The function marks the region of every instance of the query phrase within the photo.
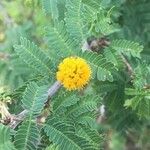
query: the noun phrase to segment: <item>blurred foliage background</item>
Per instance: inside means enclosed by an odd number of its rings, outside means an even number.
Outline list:
[[[31,70],[28,69],[30,68],[26,68],[22,61],[19,60],[17,56],[14,52],[13,45],[19,43],[20,36],[25,37],[33,41],[39,46],[44,49],[48,49],[43,35],[44,29],[43,30],[44,25],[49,23],[52,19],[48,16],[45,16],[41,8],[41,0],[1,0],[0,3],[0,93],[8,91],[12,91],[18,87],[22,85],[23,82],[27,81],[27,79],[32,78]],[[144,51],[142,52],[142,56],[145,63],[150,64],[150,0],[102,0],[103,7],[106,7],[114,21],[120,25],[120,31],[112,35],[112,37],[123,38],[131,40],[136,41],[144,45]],[[137,122],[137,116],[133,114],[122,113],[123,120],[118,120],[117,118],[119,114],[115,114],[114,117],[108,120],[103,124],[101,125],[108,134],[108,139],[110,140],[106,144],[106,149],[115,150],[122,150],[126,149],[131,150],[146,150],[150,149],[150,122],[144,121],[146,122],[141,121]],[[122,133],[122,132],[126,127],[130,128],[130,132]],[[122,126],[117,126],[117,124],[122,124]],[[140,67],[140,71],[144,72],[144,68],[142,71]],[[63,10],[60,3],[60,8]],[[62,0],[62,4],[63,2],[66,0]],[[128,117],[130,115],[133,117]],[[126,126],[123,125],[126,124]]]

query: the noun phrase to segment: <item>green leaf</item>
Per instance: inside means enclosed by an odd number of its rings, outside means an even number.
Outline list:
[[[105,48],[104,51],[104,55],[106,59],[114,64],[114,66],[118,67],[116,68],[120,68],[124,67],[124,64],[120,55],[113,49],[109,48]]]
[[[107,79],[112,82],[113,81],[113,77],[110,72],[103,68],[99,67],[98,68],[97,75],[97,79],[100,81],[105,81]]]
[[[110,46],[114,49],[118,51],[119,52],[123,52],[124,54],[129,53],[134,57],[139,57],[140,59],[140,54],[143,49],[143,46],[138,43],[125,40],[119,39],[121,40],[114,40],[112,41]]]
[[[66,0],[66,6],[67,10],[65,19],[66,25],[67,30],[69,34],[70,34],[72,39],[75,40],[78,45],[81,45],[82,43],[86,38],[85,34],[86,32],[84,30],[81,14],[81,10],[82,2],[81,0]]]
[[[106,16],[105,12],[102,8],[99,12],[97,22],[95,24],[95,30],[97,33],[101,33],[103,35],[101,36],[106,36],[118,31],[119,31],[118,26],[117,28],[115,24],[114,24],[109,16]]]
[[[63,111],[65,111],[66,108],[76,104],[80,99],[79,98],[77,94],[73,92],[70,92],[72,93],[62,90],[64,91],[60,91],[56,96],[57,97],[54,97],[52,102],[53,106],[53,110],[56,114],[60,114],[61,115]]]
[[[80,101],[76,104],[67,109],[66,117],[70,117],[74,119],[76,118],[77,119],[81,116],[87,113],[95,113],[97,106],[97,102],[99,99],[99,97],[94,95],[87,95],[83,97],[80,97]]]
[[[23,102],[23,106],[27,111],[28,109],[29,113],[30,119],[37,117],[41,112],[44,106],[46,101],[47,101],[48,97],[47,88],[45,87],[46,86],[40,87],[34,82],[30,82],[32,83],[29,83],[23,95],[22,104]]]
[[[66,57],[73,54],[74,44],[73,40],[70,40],[70,38],[67,33],[63,22],[59,22],[59,24],[56,24],[54,27],[50,25],[49,27],[46,27],[45,33],[48,44],[48,45],[51,49],[51,51],[50,52],[54,54],[55,56],[56,54],[56,58],[60,58],[60,56],[62,57]],[[55,60],[56,62],[56,59]]]
[[[1,124],[0,125],[0,150],[15,150],[13,143],[11,142],[10,129],[7,127]]]
[[[89,52],[85,51],[86,52],[80,52],[78,55],[86,60],[90,65],[92,69],[93,77],[93,78],[97,77],[98,80],[103,81],[107,80],[112,81],[113,81],[113,78],[111,72],[116,69],[114,65],[110,62],[106,60],[107,59],[102,56],[103,55],[98,55],[98,54],[93,52]]]
[[[38,129],[36,124],[34,122],[28,121],[24,121],[20,127],[19,128],[15,136],[15,143],[14,141],[15,146],[17,149],[18,150],[33,150],[37,149],[37,147],[40,141],[40,133]]]
[[[44,150],[59,150],[59,147],[53,144],[49,146]]]
[[[95,121],[96,116],[91,113],[86,113],[86,114],[79,117],[79,119],[78,117],[76,121],[77,123],[78,124],[86,126],[88,126],[93,129],[97,129],[98,125],[97,123],[96,125],[96,119]]]
[[[95,11],[100,9],[101,7],[101,1],[99,0],[82,0],[82,1],[84,4],[89,6],[93,8],[94,10],[95,8]]]
[[[142,89],[141,90],[137,89],[133,89],[127,88],[126,90],[126,94],[130,96],[132,96],[132,98],[126,100],[124,105],[126,108],[130,108],[129,107],[133,109],[133,110],[137,112],[138,116],[141,118],[145,118],[149,119],[150,117],[150,90]]]
[[[150,75],[150,66],[146,65],[148,64],[143,63],[141,64],[139,64],[134,70],[135,74],[134,72],[135,76],[133,80],[134,87],[140,89],[144,88],[144,86],[148,85],[150,81],[150,77],[149,79]]]
[[[57,118],[53,118],[48,120],[44,127],[44,130],[49,138],[49,140],[54,142],[55,143],[59,146],[61,150],[88,150],[90,149],[95,150],[95,149],[88,141],[83,138],[79,136],[75,133],[75,129],[73,125],[74,124],[72,124],[68,122],[61,121]]]
[[[49,15],[50,14],[54,20],[58,20],[58,15],[59,17],[57,5],[57,0],[42,0],[42,2],[43,8],[45,13]]]
[[[81,126],[79,129],[78,134],[83,137],[85,137],[94,145],[96,145],[94,146],[98,148],[96,149],[100,149],[101,141],[102,143],[102,138],[105,138],[101,136],[103,135],[101,135],[95,130],[86,126]]]
[[[137,89],[130,88],[126,88],[125,91],[126,95],[132,96],[139,95],[143,95],[141,94],[145,95],[141,90]]]
[[[52,63],[50,58],[40,49],[39,50],[38,46],[33,43],[32,43],[28,40],[25,38],[21,38],[21,45],[15,45],[14,47],[16,52],[22,60],[32,68],[39,72],[39,73],[43,75],[47,75],[47,76],[51,74],[49,73],[52,73],[50,68],[54,67],[53,66],[53,63]]]

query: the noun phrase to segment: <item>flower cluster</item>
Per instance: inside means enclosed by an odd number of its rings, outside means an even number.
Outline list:
[[[77,57],[69,57],[62,60],[64,61],[60,63],[58,67],[58,71],[56,75],[58,81],[60,81],[66,89],[70,90],[74,90],[82,88],[83,86],[87,84],[90,79],[91,75],[91,69],[90,67],[84,59]]]

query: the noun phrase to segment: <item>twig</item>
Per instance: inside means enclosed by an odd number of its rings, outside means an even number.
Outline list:
[[[148,84],[144,86],[144,89],[150,89],[150,84]]]
[[[9,124],[10,128],[14,129],[25,119],[29,112],[28,110],[23,110],[22,112],[17,115],[13,116],[12,119],[12,120]],[[61,86],[60,82],[56,81],[49,89],[48,92],[48,96],[49,98],[48,99],[54,95],[59,89]]]
[[[121,57],[126,66],[131,77],[133,77],[134,73],[133,69],[127,60],[124,56],[125,55],[121,54]]]
[[[52,97],[59,89],[61,87],[61,83],[58,81],[57,81],[49,88],[48,93],[48,97]]]
[[[110,45],[112,43],[106,38],[102,38],[98,39],[94,39],[88,42],[86,40],[82,47],[83,52],[84,51],[86,50],[91,51],[98,52],[99,49],[104,48]],[[133,68],[131,66],[127,60],[124,56],[123,54],[119,55],[121,56],[122,60],[126,66],[128,70],[128,72],[131,78],[133,78],[134,74]],[[105,113],[102,112],[105,112],[105,105],[102,105],[100,108],[100,114],[97,118],[97,123],[101,123],[105,121],[106,117]]]
[[[106,47],[110,45],[112,43],[106,38],[101,38],[99,39],[92,39],[92,40],[88,42],[86,41],[83,45],[82,49],[85,51],[86,50],[90,50],[96,52],[97,52],[101,49]],[[124,56],[122,53],[121,55],[120,55],[123,61],[126,66],[131,77],[132,78],[133,78],[134,72],[131,66],[128,61]]]
[[[10,57],[10,55],[6,53],[0,52],[0,60],[3,60],[8,61]]]

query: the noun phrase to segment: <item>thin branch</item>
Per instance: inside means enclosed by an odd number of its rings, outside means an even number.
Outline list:
[[[150,89],[150,84],[148,84],[144,86],[144,89]]]
[[[131,77],[133,77],[134,73],[134,72],[132,67],[124,56],[125,55],[121,54],[121,57],[126,66]]]
[[[27,111],[29,110],[23,110],[22,112],[17,115],[13,116],[12,116],[11,120],[12,120],[9,124],[10,128],[14,129],[25,119],[29,112]],[[54,95],[55,95],[55,93],[59,90],[61,86],[60,82],[56,81],[49,89],[48,92],[48,96],[49,98],[48,99]]]
[[[108,39],[104,38],[99,38],[101,39],[94,39],[88,42],[86,40],[82,47],[82,50],[85,51],[85,50],[97,52],[100,50],[98,49],[104,48],[110,45],[111,43]],[[128,70],[128,72],[131,78],[133,78],[134,74],[133,68],[132,67],[129,63],[127,59],[125,58],[123,54],[119,55],[121,56],[122,60],[126,66]],[[105,105],[103,105],[99,108],[100,110],[100,114],[97,118],[97,123],[101,123],[105,121],[106,117],[105,113],[102,112],[105,112]]]
[[[59,89],[61,87],[61,83],[58,81],[57,81],[49,88],[48,93],[48,97],[52,97]]]
[[[92,40],[88,42],[86,41],[83,45],[82,49],[85,50],[90,50],[96,52],[97,52],[101,49],[106,47],[110,45],[112,43],[106,38],[102,38],[98,39],[92,39]],[[126,66],[131,77],[132,79],[134,74],[134,73],[133,69],[126,58],[125,58],[123,54],[120,55],[123,61]]]
[[[10,57],[10,55],[6,53],[0,52],[0,60],[3,60],[8,61]]]

